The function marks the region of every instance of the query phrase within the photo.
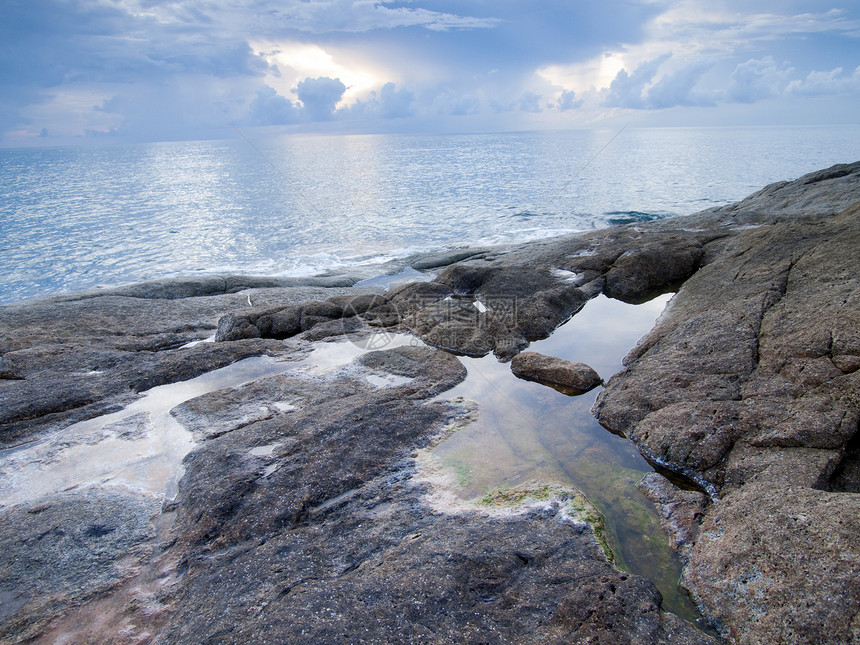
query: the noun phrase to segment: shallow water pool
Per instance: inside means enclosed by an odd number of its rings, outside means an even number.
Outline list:
[[[546,386],[514,377],[509,363],[499,363],[492,355],[478,359],[461,357],[469,372],[466,381],[438,398],[449,400],[458,397],[478,403],[476,420],[440,443],[431,454],[455,482],[456,494],[464,499],[480,498],[491,491],[539,482],[572,486],[582,491],[605,516],[606,536],[619,567],[653,580],[664,596],[664,607],[692,621],[698,617],[692,604],[678,585],[682,565],[670,546],[653,506],[635,486],[644,474],[653,471],[632,443],[601,428],[590,411],[600,388],[579,396],[568,396]],[[547,339],[533,343],[527,350],[591,365],[605,381],[622,368],[622,358],[653,325],[670,300],[668,294],[641,305],[631,305],[601,296],[589,301],[583,309]]]

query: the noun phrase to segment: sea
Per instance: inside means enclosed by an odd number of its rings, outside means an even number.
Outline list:
[[[774,181],[792,179],[829,165],[860,160],[860,125],[808,127],[635,128],[463,134],[305,135],[247,131],[230,140],[0,149],[0,304],[97,287],[107,287],[172,276],[223,273],[276,276],[311,276],[359,265],[390,267],[392,262],[420,252],[521,241],[690,213],[736,201]]]

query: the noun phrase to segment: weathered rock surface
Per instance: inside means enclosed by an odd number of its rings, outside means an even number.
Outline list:
[[[87,642],[494,642],[706,643],[715,641],[661,608],[659,595],[650,581],[618,571],[605,559],[588,526],[569,521],[558,502],[504,517],[483,512],[439,513],[425,503],[426,486],[413,483],[413,450],[430,444],[462,411],[431,399],[463,378],[463,368],[452,355],[423,346],[366,354],[341,370],[321,375],[300,369],[316,341],[342,336],[367,341],[374,332],[410,331],[428,343],[457,353],[513,359],[533,340],[545,337],[599,292],[634,303],[677,289],[668,309],[600,395],[594,411],[606,428],[627,436],[663,471],[703,492],[682,490],[654,474],[644,484],[687,562],[683,582],[728,643],[844,643],[860,639],[858,571],[860,500],[860,306],[856,261],[860,241],[860,162],[767,187],[739,204],[682,218],[644,223],[465,255],[416,258],[416,266],[446,267],[435,280],[390,289],[348,287],[354,280],[338,276],[302,282],[229,277],[165,281],[0,307],[0,443],[11,450],[82,420],[119,408],[152,386],[186,379],[253,355],[292,359],[293,371],[192,398],[171,411],[199,442],[188,455],[176,497],[164,503],[120,487],[69,491],[0,511],[0,639]],[[189,344],[217,334],[219,342]]]
[[[543,383],[557,388],[566,393],[573,394],[581,394],[591,390],[601,384],[602,380],[595,370],[584,363],[577,363],[543,355],[536,352],[522,352],[514,357],[511,363],[512,372],[518,377]]]
[[[725,498],[714,503],[703,524],[684,576],[685,583],[709,609],[727,638],[738,643],[853,643],[860,637],[860,584],[857,573],[860,562],[856,537],[860,534],[860,517],[856,496],[818,490],[802,486],[776,489],[765,483],[753,483],[727,493]]]
[[[0,307],[0,443],[14,443],[43,428],[66,424],[109,411],[145,390],[161,384],[184,380],[251,356],[281,353],[282,344],[256,338],[238,343],[202,343],[189,347],[183,346],[215,334],[217,320],[228,310],[250,309],[249,301],[259,305],[297,303],[345,293],[355,296],[354,289],[313,287],[251,288],[238,294],[231,291],[245,284],[270,283],[264,279],[219,279],[214,277],[174,282],[166,281],[110,290],[101,290]]]
[[[298,642],[565,642],[593,639],[608,643],[713,643],[692,625],[661,610],[659,593],[650,581],[618,571],[606,558],[589,525],[570,520],[559,502],[501,516],[485,511],[439,513],[425,502],[426,485],[413,483],[412,451],[426,445],[464,411],[430,399],[465,378],[465,369],[453,355],[427,347],[404,347],[369,353],[334,373],[303,372],[310,343],[299,338],[285,342],[251,340],[195,345],[212,348],[239,347],[291,358],[297,370],[198,396],[172,409],[172,416],[192,432],[199,444],[186,458],[177,495],[160,509],[157,499],[99,488],[45,497],[39,501],[0,510],[0,565],[3,571],[1,632],[4,642],[163,642],[178,643],[263,641]],[[43,370],[21,367],[26,382],[44,377]],[[178,361],[192,348],[163,350]]]
[[[504,519],[474,514],[456,515],[435,513],[419,501],[419,492],[394,475],[368,483],[344,498],[310,510],[308,518],[288,531],[279,532],[262,543],[190,561],[186,600],[165,631],[168,642],[193,643],[217,638],[227,642],[261,641],[354,643],[419,642],[452,643],[558,643],[594,641],[608,643],[707,643],[712,641],[676,617],[659,611],[660,596],[649,582],[611,568],[590,536],[559,518],[558,509],[537,510]],[[206,596],[217,588],[221,601],[213,604]]]
[[[625,359],[626,368],[610,380],[594,409],[604,426],[631,438],[650,460],[706,490],[714,501],[706,510],[700,536],[691,547],[684,582],[723,634],[733,642],[845,643],[860,638],[860,583],[854,573],[860,553],[856,520],[860,513],[857,466],[860,377],[857,370],[860,353],[860,279],[855,260],[860,250],[860,201],[846,208],[846,200],[860,200],[860,164],[838,167],[766,189],[735,206],[713,212],[708,216],[754,224],[706,244],[701,268],[684,283],[657,325]],[[694,218],[701,225],[709,220],[703,215]]]
[[[0,514],[0,627],[2,642],[13,642],[38,634],[48,622],[69,607],[86,601],[110,589],[133,572],[130,561],[141,555],[142,546],[153,535],[152,518],[161,511],[158,500],[125,493],[81,491],[61,494],[35,503],[16,506]]]
[[[672,548],[679,552],[688,561],[690,557],[689,551],[698,536],[700,523],[707,509],[708,499],[706,495],[698,491],[684,490],[676,486],[661,474],[655,472],[645,475],[636,486],[656,507],[661,519],[661,524],[670,536]]]

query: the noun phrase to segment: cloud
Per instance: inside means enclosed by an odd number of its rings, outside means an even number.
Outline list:
[[[637,66],[632,75],[622,68],[616,75],[604,97],[604,106],[644,110],[663,109],[680,106],[715,106],[719,95],[717,92],[705,90],[698,87],[705,73],[709,71],[713,65],[712,61],[700,60],[660,74],[664,64],[673,56],[670,52]]]
[[[250,103],[248,121],[254,125],[283,125],[295,123],[300,120],[300,113],[290,100],[278,94],[275,89],[266,85],[256,91],[256,95]]]
[[[481,97],[473,93],[459,93],[447,87],[446,89],[434,96],[430,106],[430,111],[438,115],[445,116],[462,116],[478,114],[483,108]]]
[[[860,30],[860,20],[843,9],[834,9],[829,2],[825,11],[814,13],[809,10],[810,2],[781,3],[782,12],[774,11],[774,4],[750,0],[680,0],[666,3],[666,7],[646,28],[648,41],[662,43],[679,55],[734,55],[740,51],[750,51],[786,38],[795,40],[817,34],[826,34],[830,37],[856,37]]]
[[[756,102],[766,98],[853,97],[859,92],[860,7],[845,0],[788,0],[778,6],[761,0],[605,0],[601,2],[483,0],[69,0],[4,0],[0,25],[0,133],[18,131],[48,144],[53,134],[122,133],[132,138],[193,136],[230,123],[313,126],[317,122],[337,120],[340,127],[362,128],[371,119],[397,119],[399,129],[453,123],[484,124],[478,114],[513,127],[547,122],[565,112],[564,124],[594,122],[617,108],[643,110]]]
[[[298,83],[296,93],[301,102],[304,114],[312,121],[322,121],[331,119],[338,103],[346,90],[346,86],[339,80],[326,77],[314,78],[308,78]]]
[[[382,87],[379,93],[380,115],[384,118],[402,118],[411,116],[415,113],[414,104],[415,100],[414,93],[407,89],[403,89],[397,90],[395,83],[389,82]]]
[[[670,58],[671,54],[667,53],[655,59],[642,63],[631,74],[625,69],[620,70],[610,85],[603,102],[606,107],[613,107],[643,109],[647,107],[645,92],[647,86],[651,84],[661,65]]]
[[[576,98],[576,92],[572,90],[568,90],[562,92],[558,100],[558,108],[562,111],[572,110],[580,108],[583,104],[584,100]]]
[[[860,94],[860,65],[850,74],[843,74],[843,68],[839,67],[828,72],[811,71],[805,79],[791,81],[786,90],[792,94],[804,96],[823,96]]]
[[[372,117],[387,119],[396,119],[405,118],[415,115],[416,111],[414,94],[411,90],[404,88],[398,89],[393,82],[388,82],[377,92],[372,92],[366,100],[359,100],[353,105],[343,110],[344,114],[351,116]]]
[[[358,33],[376,30],[410,27],[421,27],[436,31],[495,28],[499,21],[493,18],[481,18],[453,13],[434,11],[419,7],[390,7],[395,2],[381,2],[377,0],[305,0],[282,3],[276,7],[268,7],[266,25],[260,25],[270,32],[280,27],[311,33],[326,33],[335,32]]]
[[[543,111],[540,103],[541,99],[540,95],[530,91],[526,91],[520,97],[518,106],[520,111],[531,113],[539,113]]]
[[[790,81],[790,75],[794,70],[790,68],[780,67],[770,55],[762,59],[751,59],[738,65],[731,75],[731,81],[726,93],[728,100],[744,103],[751,103],[776,96],[783,93]]]
[[[697,86],[705,73],[711,69],[712,63],[706,60],[701,60],[686,66],[672,73],[665,74],[648,89],[646,103],[649,108],[660,109],[678,106],[712,106],[716,104],[717,93],[698,89]]]

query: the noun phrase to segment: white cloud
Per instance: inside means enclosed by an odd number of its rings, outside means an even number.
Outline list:
[[[467,93],[463,94],[450,89],[445,89],[433,97],[430,107],[431,112],[441,116],[462,116],[478,114],[482,110],[483,104],[481,97],[474,93]]]
[[[653,60],[647,61],[637,66],[631,74],[625,69],[620,70],[610,85],[603,102],[608,107],[615,107],[639,109],[647,107],[646,88],[651,85],[660,67],[672,55],[668,53]]]
[[[787,13],[757,12],[749,2],[729,2],[717,0],[684,0],[673,3],[646,27],[646,40],[663,42],[678,55],[732,54],[738,51],[749,50],[761,43],[788,36],[828,33],[850,34],[860,30],[860,20],[848,18],[844,10],[832,9],[822,13]]]
[[[379,69],[372,63],[332,48],[324,48],[315,44],[288,42],[253,41],[252,50],[268,64],[269,68],[265,78],[266,84],[277,89],[279,93],[286,95],[293,92],[301,79],[324,77],[340,79],[346,87],[343,98],[344,104],[350,104],[391,79],[394,74],[388,70]]]
[[[620,52],[607,52],[583,62],[550,65],[536,70],[538,75],[556,86],[581,92],[606,88],[615,78],[620,70],[625,68],[624,54]]]
[[[318,33],[337,31],[353,33],[402,27],[419,26],[434,30],[491,28],[498,24],[497,19],[479,18],[419,8],[385,6],[395,3],[377,0],[281,0],[276,3],[264,0],[195,0],[155,2],[151,0],[103,0],[103,4],[120,8],[136,17],[153,21],[163,25],[192,25],[198,28],[207,27],[213,30],[242,31],[259,34],[279,34],[285,31],[299,31]]]
[[[299,112],[290,100],[278,94],[275,89],[266,85],[256,91],[256,95],[249,105],[249,120],[252,125],[284,125],[297,122],[300,118]]]
[[[856,68],[852,74],[843,74],[843,68],[839,67],[828,72],[811,71],[805,79],[791,81],[786,89],[791,94],[811,96],[860,94],[860,67]]]
[[[647,107],[658,109],[679,106],[711,106],[716,105],[717,93],[712,91],[704,90],[697,87],[705,73],[713,66],[709,60],[702,60],[690,64],[674,72],[665,74],[647,90]]]
[[[761,100],[776,97],[801,103],[814,96],[842,97],[847,105],[860,91],[860,9],[843,0],[833,0],[844,9],[831,9],[821,0],[789,0],[781,4],[755,0],[610,0],[589,5],[562,0],[527,3],[468,0],[155,0],[40,0],[6,3],[0,33],[0,134],[14,131],[36,137],[43,131],[74,134],[124,132],[137,138],[195,137],[201,123],[212,129],[234,123],[309,125],[313,119],[353,121],[357,130],[371,119],[400,119],[395,127],[407,129],[413,116],[418,127],[429,128],[435,123],[504,124],[590,123],[623,110],[664,110],[683,106],[746,109]]]
[[[265,8],[265,16],[262,20],[258,19],[255,28],[269,34],[285,30],[295,30],[313,33],[335,32],[356,33],[404,27],[422,27],[436,31],[491,28],[499,24],[496,19],[478,18],[418,8],[385,6],[390,3],[373,0],[293,0],[275,5],[268,3],[233,3],[238,4],[262,4]],[[254,15],[247,7],[237,7],[239,15]]]
[[[731,81],[727,89],[726,96],[729,100],[745,103],[751,103],[779,95],[784,92],[790,81],[790,77],[794,70],[777,64],[770,55],[762,59],[751,59],[738,65],[731,75]]]
[[[564,111],[578,109],[583,105],[584,101],[576,98],[576,92],[571,90],[567,90],[562,92],[559,97],[557,105],[559,110]]]
[[[313,121],[321,121],[331,119],[337,106],[347,88],[340,79],[334,79],[326,77],[319,78],[308,78],[298,83],[296,93],[308,118]]]
[[[540,103],[541,101],[541,95],[535,93],[530,91],[525,91],[520,97],[518,105],[520,111],[532,113],[539,113],[543,111]]]
[[[398,89],[392,81],[382,86],[378,92],[372,92],[366,100],[359,100],[352,106],[343,110],[347,114],[366,117],[376,117],[384,119],[398,119],[413,116],[416,112],[415,94],[407,88]]]

